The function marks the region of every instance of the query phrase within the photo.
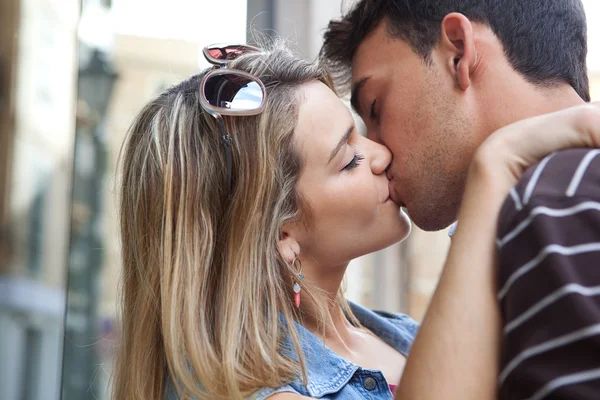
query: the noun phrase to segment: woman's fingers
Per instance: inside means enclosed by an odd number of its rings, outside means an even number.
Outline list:
[[[500,172],[504,173],[510,184],[515,184],[526,168],[539,161],[552,152],[564,149],[578,147],[600,147],[600,103],[592,103],[565,109],[560,111],[523,120],[507,126],[495,132],[484,142],[475,155],[474,163],[485,163],[487,167],[498,168]]]

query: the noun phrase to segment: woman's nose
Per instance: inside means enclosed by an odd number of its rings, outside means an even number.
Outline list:
[[[392,160],[392,154],[389,149],[385,146],[374,142],[369,140],[371,147],[372,154],[371,161],[371,169],[374,175],[379,175],[385,173]]]

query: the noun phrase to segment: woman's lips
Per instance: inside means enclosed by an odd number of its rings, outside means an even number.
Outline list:
[[[380,200],[381,204],[384,204],[390,201],[391,200],[391,196],[389,193],[381,202]]]

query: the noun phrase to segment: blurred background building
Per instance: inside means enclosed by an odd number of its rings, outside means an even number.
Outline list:
[[[69,238],[77,71],[77,28],[79,5],[78,0],[3,0],[0,4],[0,305],[0,399],[56,399],[59,393],[60,362],[62,353],[67,259]]]
[[[217,42],[253,42],[262,36],[277,35],[291,40],[302,55],[313,61],[321,45],[321,35],[329,20],[338,16],[353,3],[347,0],[82,0],[1,0],[0,11],[0,356],[0,400],[68,400],[107,399],[115,335],[115,309],[120,263],[115,194],[117,181],[116,160],[123,137],[134,115],[148,99],[166,87],[207,66],[199,52],[204,45]],[[425,233],[415,228],[408,241],[354,261],[349,268],[347,283],[348,297],[369,307],[407,313],[420,320],[437,282],[449,244],[447,232]],[[589,23],[591,97],[600,101],[600,27]],[[590,22],[600,17],[600,2],[585,0]]]

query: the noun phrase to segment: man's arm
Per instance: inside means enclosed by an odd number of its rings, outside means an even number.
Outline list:
[[[500,215],[497,246],[499,258],[497,282],[497,295],[502,316],[501,357],[499,380],[499,399],[598,399],[600,395],[600,151],[578,149],[560,152],[528,170],[505,203]]]

